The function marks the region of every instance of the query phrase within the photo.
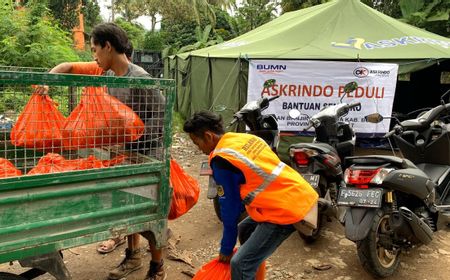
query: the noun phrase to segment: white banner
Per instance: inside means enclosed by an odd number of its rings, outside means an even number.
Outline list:
[[[358,82],[358,89],[343,98],[342,102],[350,104],[360,102],[362,106],[353,109],[342,120],[351,123],[357,133],[385,133],[389,130],[390,119],[386,119],[377,124],[368,123],[364,121],[364,116],[377,112],[386,117],[391,116],[396,84],[398,68],[398,64],[351,62],[321,61],[266,60],[251,60],[249,68],[248,97],[247,101],[256,100],[263,96],[270,97],[281,95],[281,97],[271,102],[269,107],[263,114],[276,114],[280,131],[291,131],[300,132],[306,126],[308,121],[304,115],[292,120],[288,114],[291,109],[297,109],[303,114],[312,116],[326,106],[338,103],[344,94],[344,85],[353,81]]]

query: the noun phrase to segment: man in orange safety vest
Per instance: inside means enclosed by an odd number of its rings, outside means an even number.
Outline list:
[[[225,133],[221,117],[208,111],[201,111],[190,117],[184,124],[184,130],[203,153],[209,155],[209,161],[215,181],[219,185],[218,190],[219,200],[224,228],[219,256],[219,260],[223,262],[230,262],[232,279],[254,279],[258,268],[295,229],[317,207],[318,195],[314,189],[293,169],[281,161],[264,140],[254,135],[241,133]],[[238,225],[238,221],[242,204],[244,204],[249,216]],[[239,250],[233,255],[233,251],[238,235],[241,243]]]

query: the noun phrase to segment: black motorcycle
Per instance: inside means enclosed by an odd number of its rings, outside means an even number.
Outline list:
[[[353,155],[356,137],[351,124],[339,120],[348,113],[351,109],[360,106],[360,103],[351,104],[341,103],[326,107],[309,119],[309,124],[305,131],[313,127],[315,130],[315,136],[312,143],[298,143],[294,144],[289,147],[289,154],[291,166],[303,176],[315,189],[318,193],[320,198],[319,205],[319,213],[317,227],[311,236],[305,235],[299,231],[299,235],[308,243],[316,241],[320,234],[321,225],[324,217],[336,217],[337,213],[337,206],[336,204],[337,192],[340,186],[344,185],[344,181],[342,163],[341,159]],[[348,93],[356,90],[357,84],[353,82],[346,84],[344,91]],[[299,112],[290,112],[291,117],[299,116]]]
[[[276,116],[272,114],[263,115],[262,112],[269,107],[270,102],[280,97],[280,96],[271,97],[271,98],[264,97],[254,101],[250,101],[241,108],[238,112],[234,113],[233,118],[228,127],[238,123],[244,123],[248,128],[247,133],[253,134],[263,139],[276,154],[279,141],[279,131]],[[213,178],[208,162],[202,162],[200,175],[208,175],[209,177],[207,197],[213,200],[215,212],[220,221],[221,219],[219,197],[217,194],[217,185]],[[244,208],[241,217],[242,218],[246,216]],[[224,107],[217,110],[220,111],[224,110]]]
[[[359,258],[365,270],[377,277],[386,277],[392,275],[399,265],[401,253],[421,244],[428,244],[433,238],[433,233],[448,224],[450,219],[450,127],[448,120],[450,109],[450,104],[445,104],[442,99],[442,104],[423,113],[416,118],[406,120],[394,126],[393,130],[387,133],[385,137],[393,137],[398,147],[405,158],[377,155],[353,157],[347,158],[349,167],[345,172],[346,187],[340,189],[338,197],[338,205],[346,208],[345,223],[345,234],[348,239],[356,243]],[[366,117],[367,121],[374,123],[381,122],[384,118],[378,114],[373,114]]]

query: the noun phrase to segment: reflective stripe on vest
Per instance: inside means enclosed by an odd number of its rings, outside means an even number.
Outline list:
[[[254,190],[247,194],[243,201],[244,204],[249,205],[255,198],[258,194],[267,188],[269,184],[276,180],[286,165],[282,161],[274,168],[270,174],[267,173],[248,158],[240,153],[232,149],[225,148],[223,149],[218,149],[213,152],[216,153],[223,153],[231,155],[239,159],[258,175],[264,179],[264,182],[260,185]]]

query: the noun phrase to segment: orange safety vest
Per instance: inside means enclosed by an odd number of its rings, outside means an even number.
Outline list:
[[[257,222],[267,222],[284,225],[297,223],[302,220],[315,204],[317,203],[318,195],[308,182],[303,179],[300,174],[287,165],[282,162],[266,143],[260,138],[251,134],[235,133],[226,133],[220,139],[214,151],[212,151],[209,157],[210,165],[212,159],[217,156],[221,157],[229,162],[243,173],[246,182],[240,186],[240,195],[243,202],[250,217]]]

